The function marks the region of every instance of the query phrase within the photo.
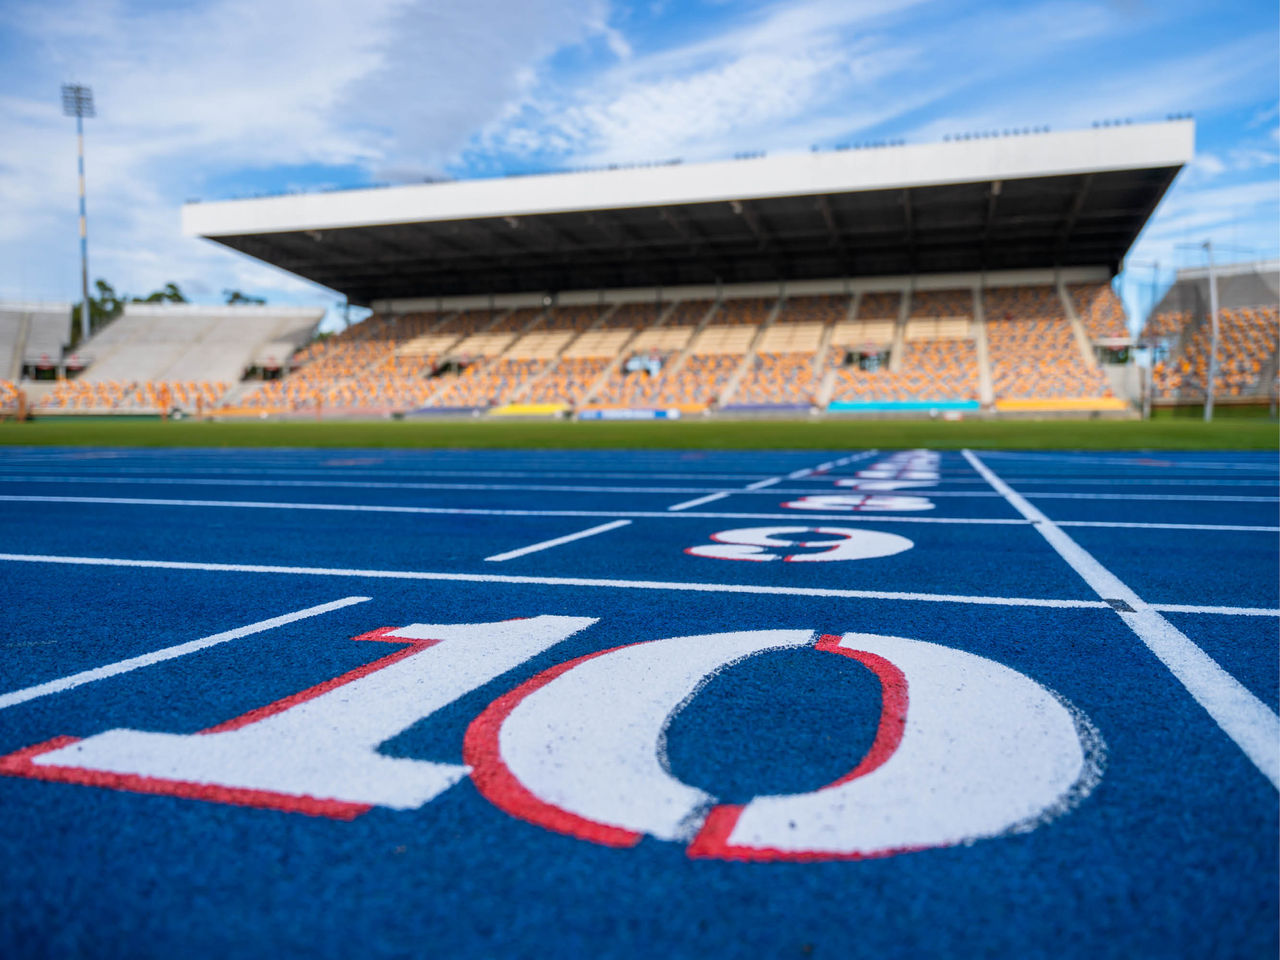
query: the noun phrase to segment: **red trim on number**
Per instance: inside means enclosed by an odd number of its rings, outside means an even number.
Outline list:
[[[36,757],[79,742],[79,737],[59,736],[45,742],[16,751],[0,758],[0,774],[53,782],[70,783],[146,794],[171,796],[345,820],[351,820],[371,809],[371,805],[245,788],[234,788],[217,785],[55,765],[40,765],[33,762]]]
[[[899,747],[904,732],[909,699],[906,677],[896,665],[877,654],[843,647],[839,635],[822,635],[814,646],[817,651],[837,654],[857,660],[877,675],[881,685],[882,705],[876,737],[863,759],[848,773],[818,790],[828,790],[865,776],[884,764]],[[790,861],[857,860],[883,857],[924,848],[906,847],[867,853],[833,853],[817,851],[794,851],[731,845],[729,838],[745,807],[740,805],[720,804],[709,812],[700,831],[686,849],[687,856],[697,859],[708,858],[749,861]]]
[[[372,805],[261,790],[72,767],[34,764],[34,757],[76,742],[82,738],[63,736],[0,757],[0,775],[10,775],[54,782],[62,782],[157,795],[164,795],[346,820],[350,820],[372,809]],[[384,627],[350,638],[354,641],[374,641],[406,644],[404,648],[336,677],[198,732],[202,735],[230,732],[248,726],[389,666],[440,642],[436,639],[412,640],[391,635],[397,627]]]
[[[612,847],[633,847],[643,838],[641,833],[587,819],[541,799],[528,790],[510,770],[500,754],[500,729],[506,719],[524,699],[579,664],[633,644],[628,644],[585,655],[547,669],[492,702],[469,726],[464,737],[463,762],[472,768],[471,777],[477,789],[489,802],[510,815],[553,831]]]
[[[375,641],[407,644],[404,648],[318,684],[198,732],[202,735],[234,731],[272,716],[385,668],[440,642],[436,639],[416,640],[395,637],[389,635],[396,627],[385,627],[351,638],[354,641]]]
[[[908,685],[905,675],[896,665],[881,656],[865,651],[848,649],[840,645],[841,637],[837,635],[822,635],[814,648],[820,651],[839,654],[859,661],[879,677],[882,693],[882,707],[876,737],[864,758],[852,771],[821,789],[829,789],[866,775],[883,765],[897,749],[904,733],[908,704]]]

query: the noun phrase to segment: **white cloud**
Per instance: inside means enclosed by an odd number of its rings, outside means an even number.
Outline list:
[[[282,296],[315,296],[315,287],[178,233],[178,205],[233,172],[313,165],[357,165],[378,176],[397,171],[408,178],[439,171],[477,129],[535,83],[541,62],[564,46],[597,40],[621,54],[624,40],[609,33],[606,0],[475,0],[450,4],[412,0],[210,0],[206,3],[162,6],[115,0],[11,3],[0,10],[0,27],[31,52],[27,61],[1,66],[0,127],[0,295],[74,296],[77,288],[73,122],[59,115],[58,83],[75,78],[94,86],[99,116],[86,122],[92,272],[131,290],[152,288],[174,278],[209,287],[250,286]]]

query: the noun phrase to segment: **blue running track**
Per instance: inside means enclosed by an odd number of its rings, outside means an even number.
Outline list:
[[[0,464],[0,957],[653,957],[1276,957],[1277,952],[1280,743],[1280,491],[1274,455],[960,452],[177,451],[5,448]]]

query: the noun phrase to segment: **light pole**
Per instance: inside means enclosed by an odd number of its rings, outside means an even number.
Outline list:
[[[1211,325],[1211,340],[1207,376],[1204,411],[1204,421],[1212,421],[1216,376],[1219,339],[1218,291],[1216,279],[1212,240],[1205,240],[1203,246],[1207,254]]]
[[[92,89],[86,86],[75,84],[63,84],[62,89],[63,114],[76,117],[78,150],[79,202],[79,228],[81,259],[82,300],[80,313],[81,327],[81,344],[88,340],[90,333],[86,201],[84,151],[83,119],[95,117],[95,111]]]

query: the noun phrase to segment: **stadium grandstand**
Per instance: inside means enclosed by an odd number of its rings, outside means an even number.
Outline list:
[[[614,417],[781,412],[886,413],[929,411],[1132,414],[1134,378],[1112,363],[1131,342],[1128,318],[1110,285],[1133,241],[1192,152],[1194,125],[1174,122],[745,159],[698,165],[677,164],[187,204],[183,232],[212,240],[340,292],[373,315],[328,338],[311,339],[318,315],[204,309],[134,306],[84,346],[81,376],[59,382],[37,401],[43,412],[192,406],[226,416],[527,414]],[[1261,340],[1242,331],[1228,348],[1249,358],[1230,378],[1265,377]],[[1194,334],[1179,349],[1190,359]]]
[[[208,307],[185,304],[128,303],[119,316],[70,354],[52,336],[69,330],[69,310],[50,311],[38,361],[33,363],[28,345],[24,367],[29,376],[20,385],[36,412],[46,414],[207,412],[225,403],[257,379],[286,374],[296,352],[311,340],[324,313],[322,309],[251,306]]]
[[[70,304],[15,301],[0,301],[0,411],[16,408],[19,395],[19,385],[25,379],[33,379],[41,375],[54,376],[62,360],[65,345],[70,329]]]
[[[1217,266],[1219,337],[1215,397],[1221,402],[1251,404],[1274,402],[1277,394],[1277,352],[1280,347],[1280,260]],[[1212,337],[1209,279],[1207,268],[1179,270],[1175,282],[1152,311],[1140,336],[1143,342],[1152,345],[1156,359],[1152,371],[1152,402],[1171,405],[1205,402]]]

